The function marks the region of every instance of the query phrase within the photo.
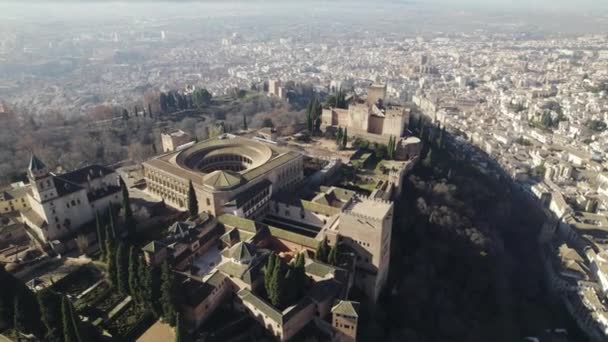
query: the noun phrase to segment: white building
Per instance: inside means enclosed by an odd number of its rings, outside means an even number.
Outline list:
[[[121,203],[119,176],[114,170],[98,165],[93,165],[60,175],[56,175],[48,171],[47,166],[34,155],[32,155],[27,172],[31,186],[27,198],[31,208],[21,213],[24,223],[32,229],[41,240],[45,242],[60,239],[69,235],[78,230],[84,224],[93,220],[96,212],[107,212],[110,203]]]

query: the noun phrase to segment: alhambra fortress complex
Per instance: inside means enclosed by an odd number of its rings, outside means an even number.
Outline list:
[[[179,281],[180,309],[190,330],[195,330],[223,303],[231,301],[237,309],[248,313],[280,341],[288,340],[305,327],[313,325],[335,341],[356,341],[360,307],[375,304],[387,280],[390,261],[391,233],[394,216],[394,202],[401,194],[405,177],[417,161],[421,146],[417,138],[407,136],[408,111],[403,107],[386,103],[386,86],[372,85],[366,98],[351,99],[347,109],[323,108],[321,130],[347,128],[350,136],[385,143],[396,137],[394,159],[384,161],[387,171],[368,194],[332,184],[345,160],[327,160],[325,166],[311,175],[305,175],[306,158],[316,157],[304,153],[266,129],[222,134],[199,143],[180,130],[162,133],[163,152],[142,163],[134,174],[140,174],[139,187],[131,187],[129,191],[140,191],[146,196],[180,211],[187,211],[190,183],[194,189],[200,213],[196,219],[179,220],[171,225],[166,236],[142,247],[147,263],[154,266],[169,261]],[[73,235],[81,225],[94,219],[95,212],[104,212],[111,205],[120,203],[119,173],[102,166],[91,166],[65,174],[53,174],[37,156],[32,156],[28,172],[30,183],[24,193],[27,204],[20,213],[29,230],[41,242],[59,245],[63,237]],[[264,267],[272,251],[288,263],[300,254],[304,254],[306,274],[310,280],[305,293],[296,302],[284,309],[276,308],[264,299]],[[340,265],[330,265],[315,259],[315,250],[325,239],[330,246],[339,245]],[[365,300],[351,301],[349,295],[355,288],[364,295]],[[280,94],[280,81],[274,81],[272,90]]]

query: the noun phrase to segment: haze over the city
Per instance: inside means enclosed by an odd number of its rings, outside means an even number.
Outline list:
[[[0,339],[61,342],[332,341],[602,342],[608,340],[608,2],[603,0],[550,0],[208,1],[0,0]]]

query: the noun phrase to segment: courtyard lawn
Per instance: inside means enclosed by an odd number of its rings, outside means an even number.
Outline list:
[[[102,272],[98,268],[91,264],[80,267],[78,270],[71,273],[53,285],[53,289],[59,292],[75,296],[81,293],[99,281],[103,276]]]
[[[104,297],[98,302],[94,304],[95,308],[105,313],[108,313],[126,297],[117,291],[118,290],[113,289]]]
[[[99,301],[111,291],[109,284],[107,282],[103,282],[91,291],[80,298],[73,304],[78,311],[86,306],[90,306],[94,305],[98,301]]]
[[[133,330],[137,330],[137,326],[145,320],[149,319],[151,314],[142,307],[132,302],[119,314],[114,317],[103,325],[112,335],[116,340],[130,340],[135,336],[130,336]]]

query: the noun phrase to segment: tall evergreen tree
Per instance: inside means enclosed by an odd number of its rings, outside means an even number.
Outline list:
[[[136,232],[136,223],[132,210],[130,203],[130,198],[128,189],[124,180],[120,176],[119,180],[122,193],[122,204],[125,222],[125,225],[130,236],[133,236]]]
[[[244,131],[248,130],[247,119],[246,115],[244,113],[243,115],[243,130],[246,130]]]
[[[192,181],[189,181],[188,198],[188,210],[191,218],[197,216],[199,211],[198,202],[196,195],[195,189],[194,189]]]
[[[174,326],[176,317],[177,310],[176,310],[174,294],[175,294],[174,283],[174,279],[172,271],[169,265],[166,261],[162,264],[161,271],[161,303],[162,307],[163,317],[166,322],[172,326]]]
[[[176,105],[175,93],[173,92],[169,92],[166,97],[167,107],[173,110],[175,109]]]
[[[316,132],[320,132],[322,109],[322,108],[321,104],[316,96],[314,98],[313,112],[314,111],[313,117],[314,125],[314,131]]]
[[[299,253],[297,257],[294,265],[295,273],[296,283],[298,287],[299,291],[298,297],[301,297],[304,293],[305,287],[308,281],[306,274],[305,267],[305,257],[303,253]]]
[[[275,265],[277,256],[273,251],[268,258],[264,274],[264,280],[265,288],[267,292],[267,295],[270,296],[270,286],[272,279]]]
[[[269,299],[272,304],[276,307],[282,307],[284,300],[285,292],[284,294],[285,276],[285,269],[283,261],[278,257],[274,266],[274,270],[272,276],[270,284],[270,290]]]
[[[329,246],[327,238],[324,238],[323,240],[319,242],[315,255],[316,260],[326,263],[327,263],[328,259],[329,250]]]
[[[113,239],[106,239],[106,256],[107,268],[108,268],[107,272],[109,281],[111,282],[114,287],[118,286],[117,268],[116,261],[116,253],[114,241]]]
[[[138,259],[139,266],[138,268],[139,274],[138,278],[139,278],[140,289],[139,290],[142,301],[147,309],[151,310],[156,316],[160,316],[162,312],[159,305],[160,289],[160,277],[158,273],[158,267],[148,267],[143,257],[140,252]]]
[[[427,139],[428,130],[427,129],[424,125],[420,127],[420,137],[419,137],[422,143],[425,144]]]
[[[33,292],[19,280],[17,280],[17,286],[14,291],[13,324],[14,329],[21,332],[34,334],[36,336],[43,336],[45,328],[40,319],[40,308]],[[0,283],[0,289],[4,290],[4,284]]]
[[[339,146],[337,147],[341,147],[342,143],[342,138],[343,132],[341,127],[338,127],[337,133],[336,136],[336,144]]]
[[[175,335],[175,342],[186,342],[187,340],[186,333],[183,328],[182,325],[181,318],[179,312],[176,315]]]
[[[109,234],[106,235],[106,239],[109,240],[115,240],[118,236],[115,225],[114,218],[114,212],[113,205],[110,203],[108,210],[109,233]]]
[[[7,327],[13,327],[16,321],[18,322],[18,329],[31,333],[37,336],[42,336],[45,330],[40,318],[40,309],[37,302],[36,297],[32,291],[21,281],[8,272],[0,265],[0,302],[0,323]],[[15,312],[15,306],[19,309]],[[17,303],[14,302],[17,297]]]
[[[122,119],[125,121],[128,121],[129,119],[129,114],[127,109],[123,109],[122,115]]]
[[[7,299],[5,295],[0,294],[0,331],[2,331],[10,327],[11,325],[9,312],[13,311],[9,309]]]
[[[168,96],[164,93],[162,92],[160,93],[160,97],[159,99],[161,111],[164,113],[168,110],[167,97]]]
[[[424,160],[423,161],[423,165],[426,167],[430,167],[433,165],[433,161],[432,154],[433,150],[434,149],[430,148]]]
[[[102,226],[98,210],[95,214],[96,229],[97,233],[98,245],[100,252],[102,261],[105,257],[105,232]]]
[[[128,275],[129,293],[137,302],[141,302],[141,287],[139,277],[139,256],[137,252],[137,248],[134,246],[129,247],[129,260]]]
[[[149,102],[148,104],[148,115],[151,119],[153,114],[152,111],[151,105]]]
[[[44,340],[51,342],[63,342],[62,317],[61,313],[62,307],[62,296],[54,291],[47,288],[36,293],[41,315],[40,319],[42,320],[45,328]]]
[[[162,297],[161,293],[162,293],[161,289],[162,285],[162,272],[160,267],[153,267],[149,268],[150,290],[152,301],[151,299],[152,310],[158,315],[156,316],[161,316],[163,311],[162,306]]]
[[[157,153],[157,148],[154,142],[152,144],[152,149],[154,154],[156,155],[158,152]]]
[[[81,342],[78,320],[79,321],[74,312],[72,306],[67,297],[64,296],[62,300],[62,324],[64,336],[64,342]]]
[[[348,140],[348,135],[347,128],[345,127],[342,138],[342,148],[346,148]]]
[[[116,253],[116,260],[117,280],[118,290],[123,294],[127,295],[129,292],[129,274],[128,270],[129,264],[129,250],[125,243],[121,241],[118,245]]]
[[[313,132],[313,124],[312,113],[312,109],[313,103],[312,105],[312,100],[309,100],[305,112],[306,116],[306,120],[307,128],[310,134],[314,133]]]
[[[18,293],[14,298],[14,307],[13,311],[14,313],[14,317],[13,328],[18,331],[24,333],[29,333],[26,325],[27,313],[26,315],[24,304],[22,303],[23,299],[21,294]]]
[[[297,289],[298,284],[296,282],[296,273],[294,267],[288,266],[285,273],[282,296],[282,305],[288,305],[297,299],[298,292]]]
[[[444,141],[445,131],[445,127],[442,127],[438,140],[438,142],[437,144],[439,149],[443,149],[444,147]]]
[[[332,265],[337,265],[338,261],[337,257],[338,255],[338,245],[337,243],[333,246],[331,247],[328,256],[328,260],[327,262]]]

